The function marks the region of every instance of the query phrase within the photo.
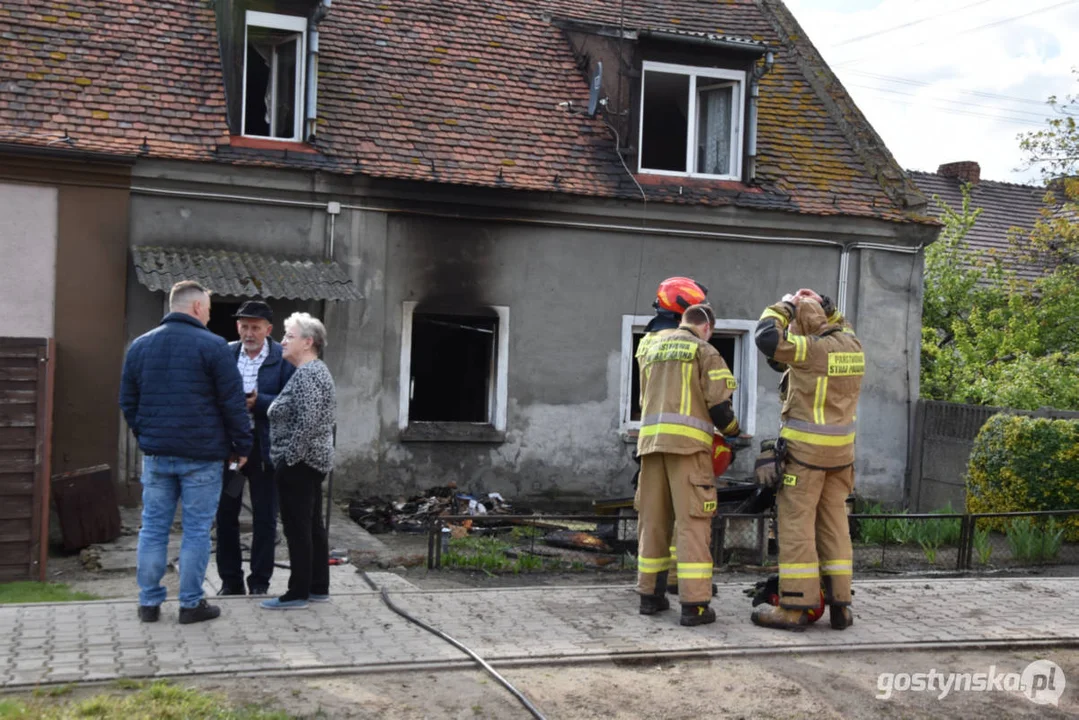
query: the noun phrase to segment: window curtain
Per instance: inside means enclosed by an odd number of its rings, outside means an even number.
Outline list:
[[[731,130],[733,95],[733,87],[723,87],[703,89],[698,92],[698,155],[697,172],[718,175],[726,175],[731,173]]]

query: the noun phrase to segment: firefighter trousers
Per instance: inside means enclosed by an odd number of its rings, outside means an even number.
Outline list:
[[[822,580],[827,603],[847,606],[851,603],[852,559],[853,554],[846,511],[846,499],[853,489],[854,479],[853,466],[831,470],[811,469],[788,457],[785,464],[777,498],[779,561],[779,584],[780,606],[789,609],[816,608],[819,604]]]
[[[710,552],[712,518],[715,514],[717,497],[709,452],[703,451],[689,455],[654,453],[642,456],[638,490],[638,592],[642,595],[663,595],[666,590],[665,576],[672,567],[677,569],[680,602],[684,604],[707,603],[711,600],[712,559]],[[675,547],[677,560],[672,560],[671,546]],[[664,583],[657,588],[657,579]],[[677,535],[673,534],[677,520]]]

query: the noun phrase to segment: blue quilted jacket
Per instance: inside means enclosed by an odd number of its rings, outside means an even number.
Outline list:
[[[128,350],[123,367],[120,400],[121,409],[143,452],[148,455],[177,457],[199,460],[225,460],[231,455],[247,456],[253,443],[249,417],[246,411],[241,377],[236,365],[236,359],[224,339],[212,333],[197,319],[184,313],[169,313],[155,329],[137,338]]]

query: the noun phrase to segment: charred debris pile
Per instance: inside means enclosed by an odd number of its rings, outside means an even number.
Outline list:
[[[635,519],[596,507],[600,515],[574,517],[563,515],[544,515],[528,507],[509,501],[498,493],[461,492],[454,484],[434,487],[406,499],[374,496],[350,501],[348,511],[351,518],[370,533],[439,533],[444,552],[466,553],[472,548],[486,550],[497,547],[500,553],[512,558],[527,556],[549,560],[543,566],[549,568],[561,564],[603,567],[618,561],[626,550],[635,545]]]

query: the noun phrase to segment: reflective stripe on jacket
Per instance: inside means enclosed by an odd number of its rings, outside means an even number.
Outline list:
[[[855,425],[856,411],[865,365],[863,347],[852,329],[838,311],[826,319],[818,306],[799,308],[798,325],[815,329],[811,334],[797,335],[788,332],[794,308],[785,302],[765,309],[757,328],[757,343],[767,357],[789,365],[788,388],[781,413],[782,425],[780,436],[786,439],[791,457],[818,467],[839,467],[854,462]],[[815,312],[820,316],[803,318],[802,312]]]
[[[689,330],[680,328],[648,334],[642,339],[636,355],[640,369],[641,405],[642,420],[638,441],[638,455],[661,452],[685,454],[711,450],[715,430],[709,409],[728,400],[738,385],[716,348]]]

